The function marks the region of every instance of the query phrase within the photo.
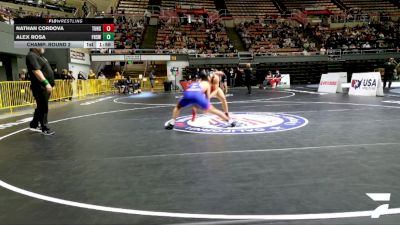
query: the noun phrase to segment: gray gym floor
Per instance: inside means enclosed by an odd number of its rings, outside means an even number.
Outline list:
[[[244,89],[234,89],[228,99],[231,112],[288,114],[305,118],[309,122],[296,129],[257,134],[210,134],[188,133],[163,129],[164,124],[171,116],[172,107],[178,99],[179,93],[164,94],[116,95],[110,97],[71,103],[50,111],[51,126],[57,134],[50,137],[26,130],[27,122],[0,130],[0,224],[251,224],[288,224],[292,225],[321,224],[400,224],[400,95],[391,93],[385,97],[356,97],[343,94],[332,94],[320,95],[309,89],[299,88],[295,90],[270,89],[266,90],[254,90],[253,95],[247,96]],[[374,201],[365,193],[391,193],[390,201]],[[384,204],[389,204],[389,210],[384,210],[380,218],[372,219],[371,215],[376,208]],[[6,124],[30,117],[27,115],[0,120],[0,124]],[[184,109],[181,116],[191,115],[190,109]],[[216,107],[222,107],[213,99]]]

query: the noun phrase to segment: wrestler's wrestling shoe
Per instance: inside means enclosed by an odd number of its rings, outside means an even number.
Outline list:
[[[170,120],[166,122],[164,127],[166,128],[164,129],[171,130],[174,128],[174,122],[171,120]]]

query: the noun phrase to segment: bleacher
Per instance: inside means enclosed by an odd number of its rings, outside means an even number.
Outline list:
[[[145,29],[145,25],[143,20],[136,20],[133,18],[119,16],[115,18],[115,34],[114,47],[117,49],[137,49],[141,43],[142,42],[143,34]]]
[[[207,31],[206,27],[202,26],[195,30],[190,23],[186,25],[175,26],[172,28],[167,26],[162,29],[159,29],[157,33],[156,46],[164,46],[165,43],[168,38],[169,41],[170,37],[170,36],[174,36],[173,33],[178,34],[176,33],[181,34],[178,36],[183,36],[183,34],[187,34],[185,35],[188,39],[192,38],[196,40],[196,48],[200,48],[204,47],[206,41],[210,41],[208,39],[209,35]],[[180,41],[178,40],[174,43],[173,48],[176,49],[188,48],[187,43],[185,43],[183,37]],[[218,32],[218,37],[225,40],[229,38],[226,32]],[[207,52],[211,54],[211,49],[206,49],[210,52]]]
[[[236,28],[238,31],[246,48],[251,52],[259,54],[268,53],[277,53],[281,54],[295,52],[303,52],[303,40],[308,40],[307,35],[305,35],[301,28],[293,28],[283,24],[272,23],[264,25],[260,23],[246,23]],[[316,47],[310,45],[310,50]]]
[[[271,0],[266,1],[264,0],[251,0],[247,1],[237,0],[225,0],[225,1],[227,8],[231,14],[231,15],[236,16],[252,16],[257,15],[262,16],[274,14],[279,14],[279,11],[275,6]]]
[[[41,1],[27,0],[2,0],[2,2],[7,2],[14,3],[20,5],[36,7],[45,8],[51,10],[61,11],[63,12],[72,13],[76,10],[77,6],[74,1],[57,1],[45,0]]]
[[[162,7],[169,8],[176,8],[176,6],[181,5],[188,6],[192,6],[198,8],[204,8],[208,11],[215,11],[216,9],[215,5],[213,0],[188,0],[182,1],[166,0],[162,0],[161,5]]]
[[[136,14],[143,14],[145,11],[147,9],[149,0],[120,0],[116,11],[117,13]]]
[[[340,12],[341,10],[330,0],[317,0],[319,1],[311,0],[280,0],[285,6],[289,11],[292,10],[296,9],[303,10],[307,8],[316,8],[327,9],[334,13],[336,12]]]
[[[349,8],[358,8],[365,12],[381,12],[396,13],[400,13],[400,9],[392,3],[388,1],[384,0],[341,0],[346,7]]]

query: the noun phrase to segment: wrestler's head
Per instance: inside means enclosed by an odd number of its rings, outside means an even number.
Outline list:
[[[208,81],[208,77],[206,73],[205,74],[205,70],[204,73],[202,70],[199,74],[199,79],[202,81]]]

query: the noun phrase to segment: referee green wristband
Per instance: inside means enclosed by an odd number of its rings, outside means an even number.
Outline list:
[[[50,82],[46,79],[41,82],[44,86],[47,86],[49,83]]]

